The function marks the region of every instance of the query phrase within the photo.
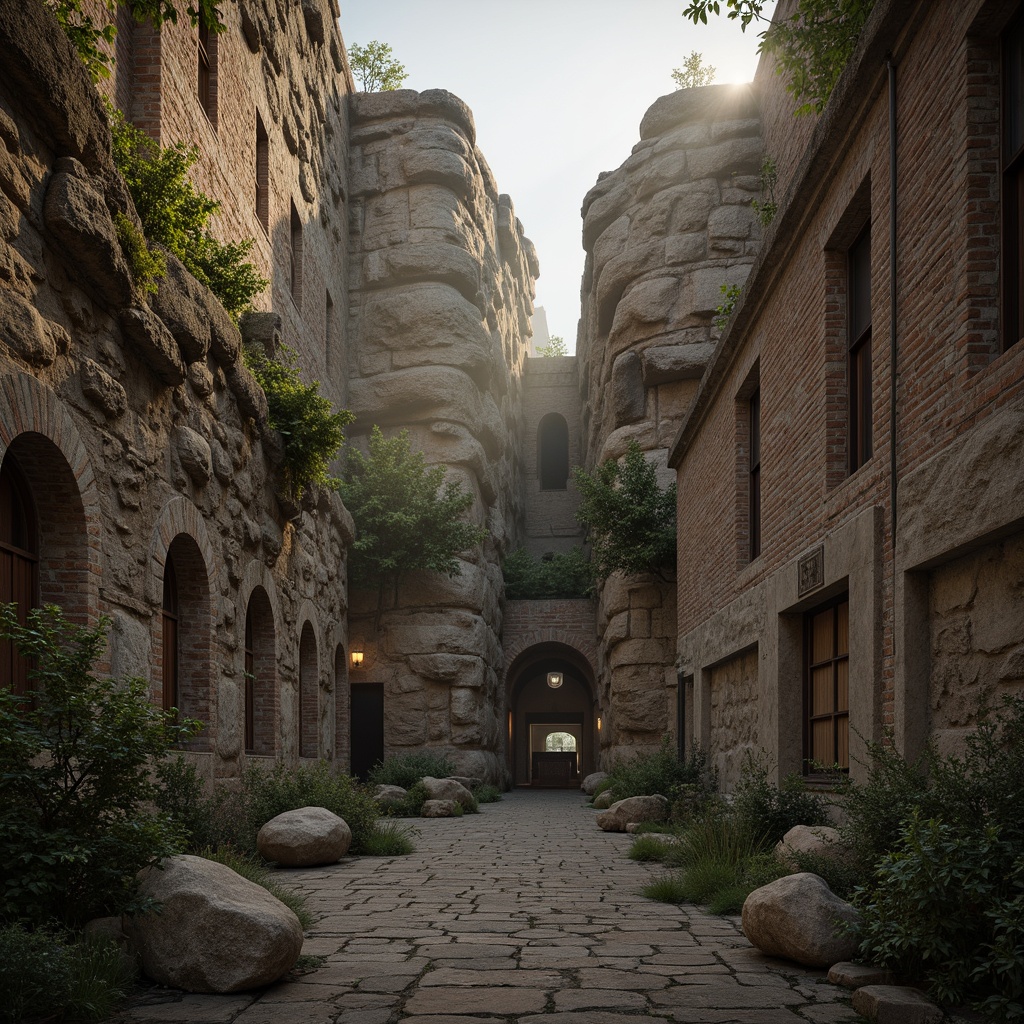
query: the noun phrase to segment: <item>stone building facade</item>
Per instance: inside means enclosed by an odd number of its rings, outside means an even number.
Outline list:
[[[863,772],[868,744],[890,735],[899,750],[914,756],[929,738],[948,750],[971,728],[981,703],[1024,686],[1024,566],[1021,542],[1024,511],[1024,348],[1019,340],[1020,255],[1010,240],[1019,236],[1014,123],[1005,97],[1020,96],[1024,84],[1005,54],[1021,43],[1020,5],[982,0],[957,5],[878,0],[851,62],[821,115],[793,126],[791,99],[770,73],[757,79],[766,151],[777,158],[782,203],[669,455],[678,477],[680,515],[690,519],[680,531],[678,652],[687,702],[686,739],[710,745],[729,784],[744,749],[765,749],[782,774],[835,765]]]

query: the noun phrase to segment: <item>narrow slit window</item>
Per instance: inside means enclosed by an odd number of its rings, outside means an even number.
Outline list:
[[[752,395],[749,401],[749,438],[750,462],[748,480],[749,555],[751,562],[761,554],[761,474],[760,459],[761,437],[761,411],[760,392],[759,387]]]
[[[217,34],[200,23],[198,31],[197,74],[197,93],[200,104],[215,129],[217,125]]]
[[[293,200],[291,206],[290,233],[291,265],[291,278],[290,283],[292,296],[297,305],[301,305],[303,273],[303,233],[302,224]]]
[[[538,472],[541,490],[566,490],[569,472],[569,441],[568,426],[564,417],[556,413],[549,413],[542,418],[538,428]]]
[[[838,602],[807,614],[805,621],[805,769],[808,774],[849,770],[849,600],[845,597]]]
[[[852,474],[872,457],[872,418],[871,287],[870,232],[866,228],[850,249],[848,255],[848,399],[849,421],[849,469]]]
[[[255,156],[255,209],[259,220],[264,230],[269,233],[270,216],[269,173],[269,139],[264,125],[258,111],[256,117]]]
[[[1003,349],[1008,349],[1024,337],[1024,191],[1024,15],[1019,15],[1007,28],[1002,39],[1002,143],[1001,147],[1003,256],[1002,263]]]

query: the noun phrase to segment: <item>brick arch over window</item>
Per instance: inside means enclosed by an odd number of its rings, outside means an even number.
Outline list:
[[[538,426],[537,444],[538,462],[538,475],[541,490],[566,490],[569,474],[569,434],[568,425],[564,417],[557,413],[548,413],[541,420]]]
[[[307,619],[302,626],[299,643],[299,757],[304,758],[314,758],[318,756],[319,710],[319,671],[318,642],[316,632],[311,621]]]
[[[35,379],[22,374],[0,376],[0,466],[10,455],[10,465],[18,465],[25,489],[29,492],[36,520],[38,557],[36,590],[38,602],[59,604],[71,620],[84,624],[95,622],[99,615],[98,600],[100,572],[101,515],[99,494],[95,475],[79,430],[59,397]]]
[[[147,596],[154,611],[152,619],[152,683],[154,700],[165,705],[174,704],[183,715],[203,721],[205,727],[191,745],[196,750],[212,750],[216,736],[216,709],[213,690],[214,642],[214,617],[210,580],[215,558],[204,521],[196,508],[184,498],[175,498],[165,506],[151,542],[147,586]],[[169,581],[168,565],[173,575],[173,590],[166,585]]]
[[[504,682],[507,695],[522,662],[524,655],[532,649],[547,645],[555,645],[570,649],[582,668],[587,672],[592,686],[597,677],[597,645],[594,637],[581,633],[571,633],[552,627],[535,629],[517,636],[505,649],[506,668]]]
[[[239,667],[240,678],[238,714],[242,715],[244,747],[247,753],[259,755],[277,755],[280,747],[280,707],[277,665],[281,617],[279,601],[273,577],[265,565],[259,562],[251,562],[246,571],[239,589],[239,601],[236,620],[244,631],[243,638],[244,664]]]

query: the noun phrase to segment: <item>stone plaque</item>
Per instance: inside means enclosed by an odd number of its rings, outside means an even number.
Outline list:
[[[798,595],[802,596],[824,585],[824,550],[822,544],[815,549],[800,558],[798,562]]]

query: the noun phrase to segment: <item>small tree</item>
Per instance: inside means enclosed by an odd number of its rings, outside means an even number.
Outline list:
[[[607,460],[592,475],[579,468],[573,469],[574,480],[582,498],[576,518],[589,529],[594,569],[597,578],[604,579],[617,571],[629,575],[652,572],[665,576],[674,573],[676,544],[675,484],[663,489],[659,486],[655,469],[636,442],[631,440],[622,461]]]
[[[404,65],[392,57],[392,48],[387,44],[374,40],[363,46],[354,42],[349,49],[349,62],[355,76],[359,78],[364,91],[392,91],[400,88],[408,76]]]
[[[399,581],[408,571],[425,570],[456,576],[462,572],[456,554],[481,542],[488,532],[462,518],[474,501],[456,482],[445,482],[445,467],[427,468],[423,453],[412,451],[406,430],[388,439],[376,425],[370,435],[368,455],[350,446],[348,471],[341,485],[341,494],[355,522],[357,536],[350,553],[349,577],[353,587],[378,590],[378,613],[382,610],[386,588],[390,585],[397,591]]]
[[[568,355],[568,351],[566,343],[563,337],[559,336],[550,336],[547,346],[537,346],[536,351],[537,355],[541,357],[559,357]]]
[[[717,68],[703,63],[702,54],[696,51],[691,51],[690,55],[684,60],[682,68],[673,69],[672,77],[676,84],[677,89],[700,87],[713,84]]]
[[[20,656],[30,659],[32,691],[22,696],[0,685],[0,860],[5,870],[0,896],[0,920],[42,923],[54,920],[76,926],[92,916],[130,911],[136,904],[136,872],[179,848],[179,835],[167,817],[151,809],[158,790],[151,770],[174,744],[190,736],[199,725],[153,706],[144,680],[98,678],[92,670],[105,644],[105,620],[90,628],[68,623],[56,605],[30,611],[25,625],[19,624],[17,605],[0,605],[0,636],[16,645]]]

